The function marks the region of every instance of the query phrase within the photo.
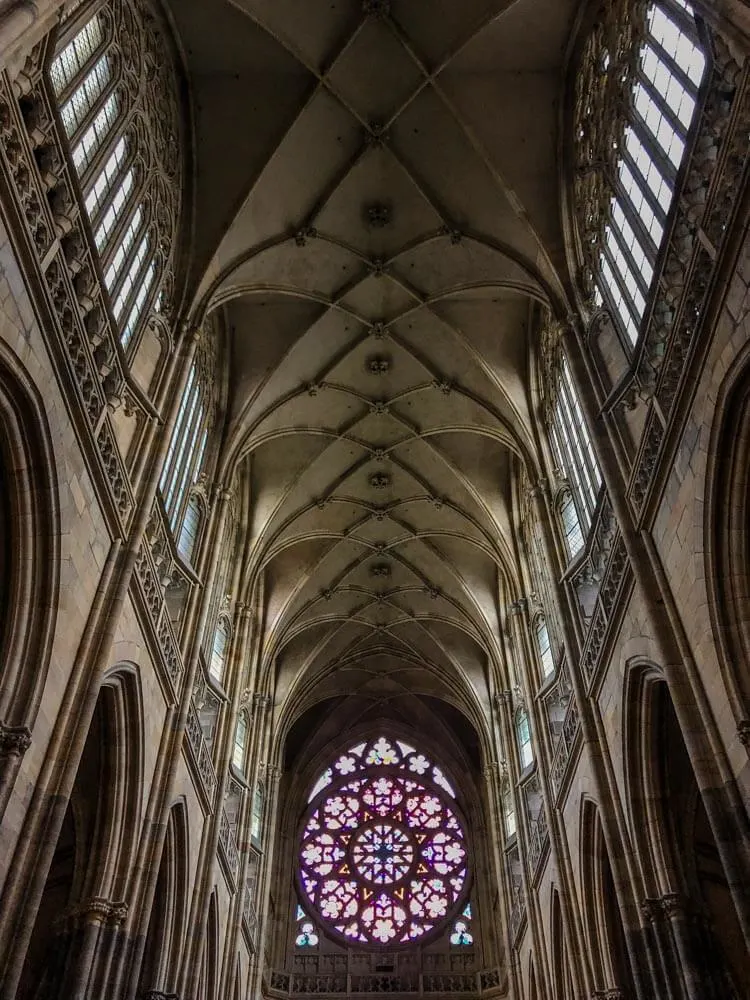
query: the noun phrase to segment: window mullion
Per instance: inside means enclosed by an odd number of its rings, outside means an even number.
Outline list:
[[[644,198],[648,203],[650,208],[663,228],[666,223],[666,214],[640,168],[628,150],[624,147],[621,156],[622,160],[627,166],[638,185],[639,191],[643,194]],[[617,183],[622,191],[623,190],[622,183],[618,174]],[[626,193],[625,197],[630,197]]]
[[[692,98],[695,100],[698,93],[698,89],[682,67],[676,62],[674,58],[663,46],[654,35],[649,35],[648,44],[657,56],[664,64]]]
[[[625,302],[625,305],[629,312],[635,324],[636,328],[640,328],[641,317],[634,302],[630,293],[625,285],[623,276],[620,272],[613,258],[609,247],[605,244],[602,248],[602,252],[609,264],[612,273]],[[602,287],[607,288],[606,282]],[[615,306],[615,314],[618,310]]]
[[[676,182],[677,170],[648,126],[638,111],[634,109],[631,124],[646,151],[669,186],[673,190]]]
[[[671,107],[660,93],[655,87],[653,82],[639,66],[637,73],[638,80],[640,84],[657,107],[660,112],[684,144],[687,134],[687,130]]]
[[[644,298],[644,300],[647,296],[649,286],[646,282],[640,269],[637,264],[629,247],[626,242],[626,238],[617,221],[612,217],[609,222],[610,228],[620,251],[626,260],[630,274],[635,282]],[[620,208],[624,207],[619,203]]]
[[[617,202],[625,215],[641,247],[648,262],[653,266],[658,253],[658,247],[643,223],[639,214],[636,210],[631,198],[624,188],[618,177],[615,186]],[[641,282],[644,292],[644,297],[648,295],[649,283]],[[628,248],[628,253],[632,259],[632,254]]]
[[[196,371],[192,365],[183,394],[167,454],[162,471],[160,483],[160,488],[164,496],[172,478],[172,471],[170,467],[179,441],[181,437],[183,424],[189,408],[192,396]]]

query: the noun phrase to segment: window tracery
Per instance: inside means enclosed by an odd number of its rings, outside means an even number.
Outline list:
[[[465,896],[468,883],[468,852],[464,827],[455,800],[455,791],[441,769],[421,752],[406,742],[381,736],[353,746],[324,771],[314,785],[300,835],[299,862],[299,885],[304,904],[317,914],[322,929],[345,942],[378,947],[399,947],[439,932],[466,906]]]
[[[474,940],[471,931],[472,910],[471,903],[467,903],[459,918],[455,921],[450,938],[451,945],[458,947],[469,947],[473,946]]]
[[[105,5],[82,2],[69,9],[62,22],[57,54],[49,67],[49,77],[99,257],[111,311],[124,350],[135,344],[150,310],[171,309],[174,279],[174,256],[181,201],[180,131],[175,68],[165,49],[164,35],[145,0],[110,0]]]
[[[297,905],[295,917],[296,921],[296,928],[295,947],[300,948],[315,949],[319,943],[319,937],[316,932],[314,923],[300,905]]]
[[[576,152],[575,189],[584,258],[583,285],[591,306],[607,304],[631,343],[637,340],[666,226],[706,64],[691,8],[678,0],[660,0],[656,3],[631,0],[605,5],[604,14],[587,41],[576,86],[574,139]]]

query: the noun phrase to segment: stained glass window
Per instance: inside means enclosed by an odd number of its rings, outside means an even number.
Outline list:
[[[319,938],[315,930],[315,926],[313,922],[305,912],[303,908],[298,905],[296,909],[296,930],[295,945],[299,948],[315,948],[319,942]]]
[[[451,946],[467,947],[472,946],[474,940],[471,931],[471,921],[472,917],[471,904],[467,903],[459,918],[455,921],[450,938]]]
[[[468,854],[464,826],[455,803],[455,791],[443,772],[419,751],[407,743],[382,737],[355,745],[323,773],[315,784],[301,829],[299,878],[304,904],[319,918],[320,926],[347,943],[398,947],[437,932],[457,916],[465,902],[468,877]]]

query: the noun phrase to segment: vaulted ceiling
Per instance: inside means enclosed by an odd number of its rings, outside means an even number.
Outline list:
[[[228,467],[245,466],[252,487],[250,587],[262,584],[265,615],[263,661],[276,675],[276,702],[293,718],[325,698],[357,697],[380,713],[399,704],[406,717],[410,698],[437,695],[477,719],[487,707],[490,663],[500,663],[499,579],[515,574],[509,486],[512,457],[536,455],[529,386],[530,346],[541,307],[566,308],[566,266],[561,223],[558,124],[565,55],[579,3],[564,0],[171,0],[172,17],[184,52],[194,114],[196,187],[192,282],[197,312],[219,310],[232,339]]]

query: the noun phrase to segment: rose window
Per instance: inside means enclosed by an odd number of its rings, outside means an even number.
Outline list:
[[[324,928],[349,942],[381,946],[399,946],[436,933],[456,917],[466,902],[468,868],[465,832],[454,801],[455,793],[440,769],[407,743],[382,738],[353,747],[325,772],[314,786],[301,833],[299,881],[305,901],[317,914]]]

